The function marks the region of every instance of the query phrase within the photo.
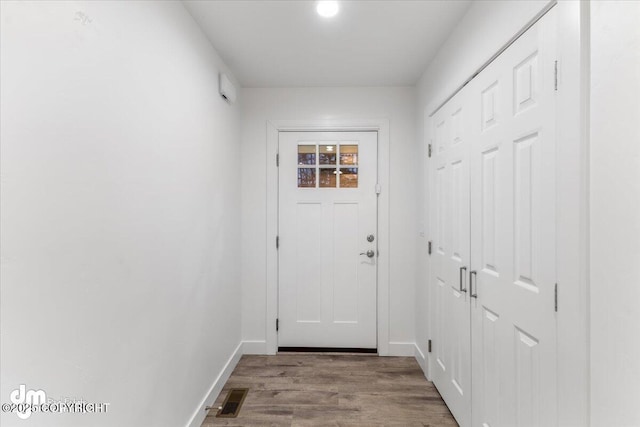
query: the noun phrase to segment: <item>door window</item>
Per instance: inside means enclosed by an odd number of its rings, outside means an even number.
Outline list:
[[[314,144],[308,143],[298,144],[297,188],[358,188],[358,144],[353,142],[341,143],[325,142]]]

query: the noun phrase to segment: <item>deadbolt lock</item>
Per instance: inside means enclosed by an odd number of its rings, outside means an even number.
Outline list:
[[[375,238],[373,234],[371,234],[367,236],[367,240],[368,242],[372,242],[376,239]]]

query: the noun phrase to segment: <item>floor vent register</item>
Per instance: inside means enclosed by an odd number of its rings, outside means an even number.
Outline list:
[[[221,408],[217,413],[215,417],[226,418],[234,418],[238,416],[239,412],[247,394],[249,390],[248,388],[239,388],[237,389],[231,389],[228,393]]]

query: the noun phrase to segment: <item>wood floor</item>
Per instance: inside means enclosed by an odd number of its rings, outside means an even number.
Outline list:
[[[275,356],[243,356],[213,406],[202,426],[368,426],[458,426],[433,384],[427,381],[414,358],[406,357],[379,357],[374,355],[281,353]],[[237,418],[216,418],[217,407],[221,406],[230,388],[250,388],[249,392]]]

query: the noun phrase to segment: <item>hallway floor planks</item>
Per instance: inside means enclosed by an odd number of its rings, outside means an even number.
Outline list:
[[[230,377],[201,427],[220,426],[390,426],[458,426],[433,384],[427,381],[414,358],[408,357],[378,357],[373,355],[298,353],[281,353],[275,356],[243,356]],[[221,406],[230,388],[250,388],[249,392],[237,418],[216,418],[217,407]]]

